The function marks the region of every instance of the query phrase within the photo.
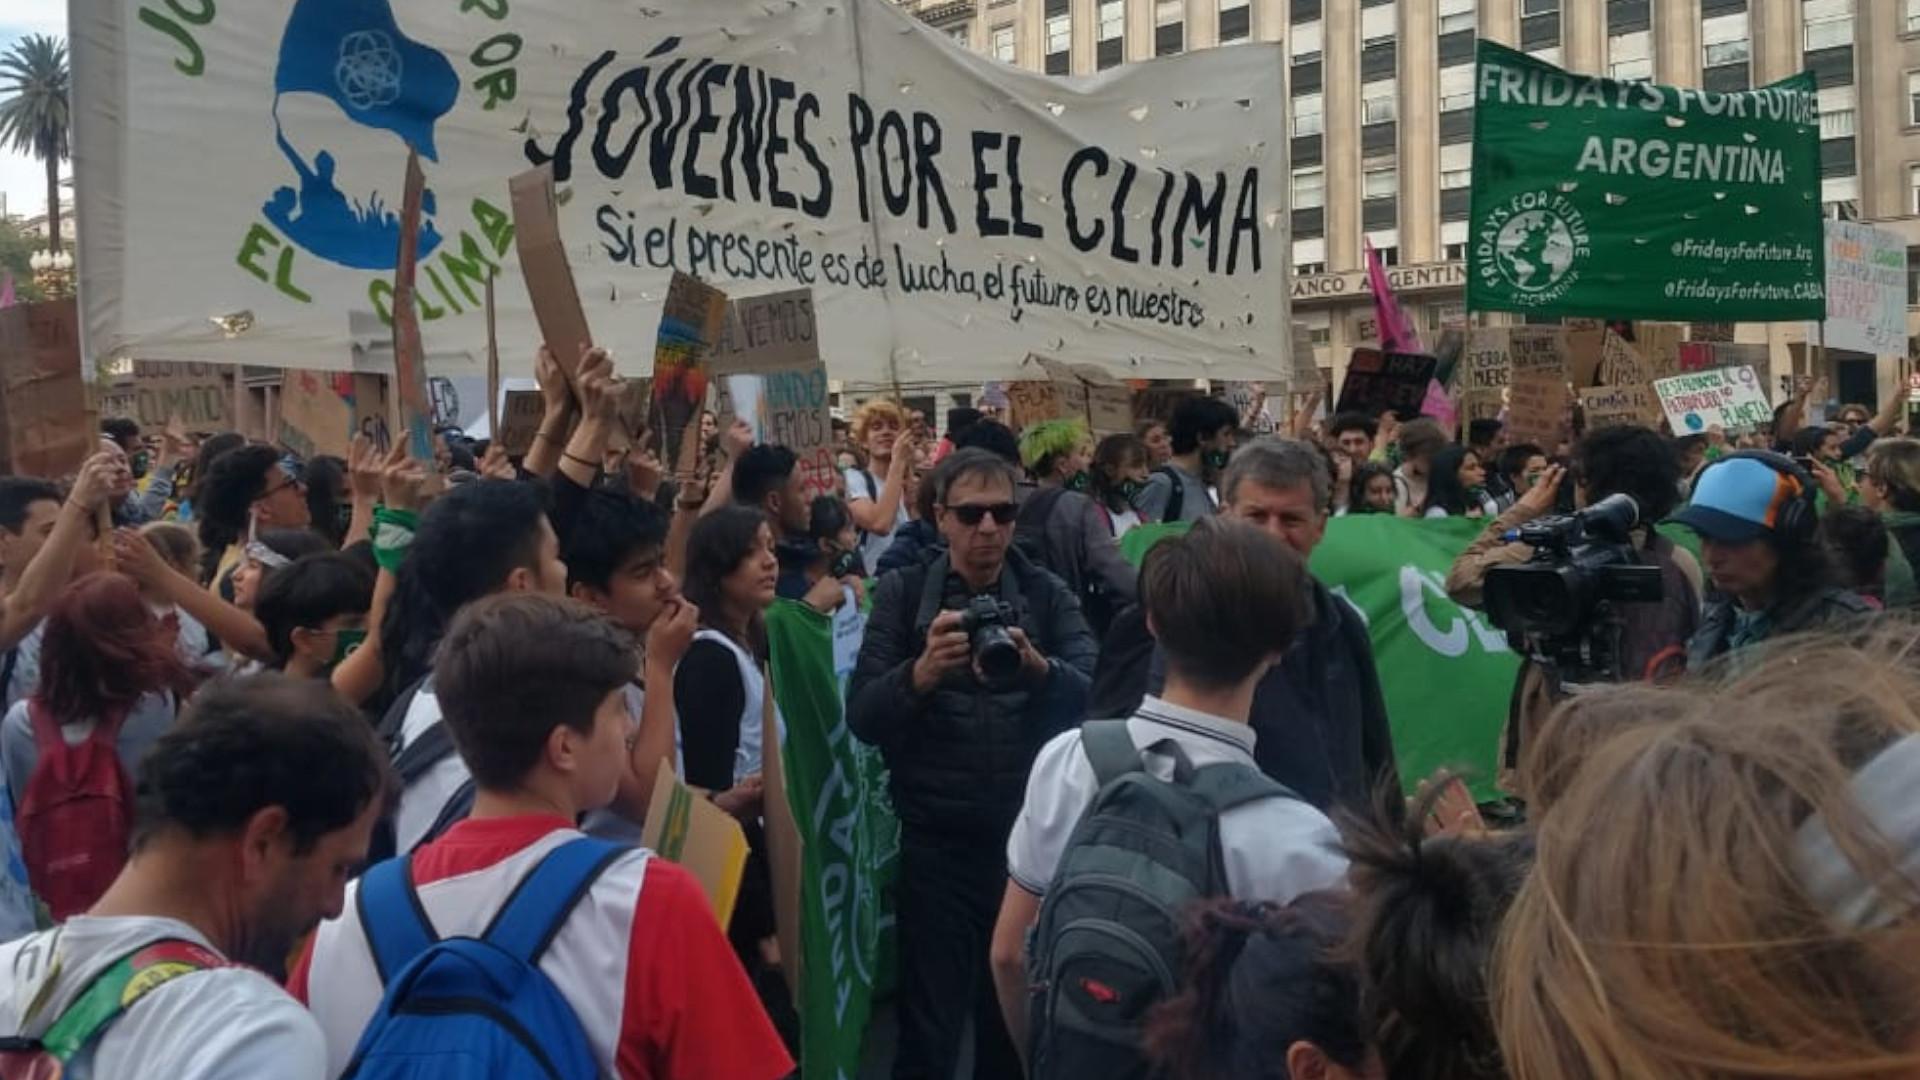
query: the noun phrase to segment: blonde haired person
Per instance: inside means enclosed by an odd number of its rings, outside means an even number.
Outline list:
[[[1514,1080],[1744,1080],[1756,1077],[1880,1078],[1920,1076],[1920,817],[1912,794],[1920,784],[1920,679],[1915,676],[1917,629],[1896,621],[1863,638],[1809,637],[1769,641],[1737,680],[1702,680],[1664,691],[1600,691],[1585,707],[1616,710],[1627,729],[1592,751],[1537,825],[1536,864],[1509,914],[1493,967],[1495,1021],[1506,1064]],[[1651,692],[1673,696],[1658,723],[1633,724]]]
[[[1859,481],[1863,504],[1881,515],[1891,542],[1885,573],[1885,598],[1888,609],[1920,607],[1920,586],[1916,585],[1916,567],[1920,567],[1920,439],[1900,438],[1877,441],[1868,452],[1865,470]]]
[[[848,469],[844,474],[849,510],[861,534],[861,548],[865,566],[875,568],[891,542],[895,529],[911,520],[905,490],[917,454],[906,432],[907,414],[897,403],[879,398],[859,406],[851,426],[852,441],[867,457],[867,466]]]

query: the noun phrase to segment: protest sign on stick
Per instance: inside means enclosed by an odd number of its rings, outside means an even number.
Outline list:
[[[1405,353],[1386,353],[1376,349],[1362,348],[1354,350],[1340,394],[1336,413],[1361,412],[1374,417],[1391,410],[1405,420],[1419,414],[1437,367],[1437,361],[1433,356]]]
[[[0,310],[0,403],[4,403],[5,458],[0,465],[9,474],[58,478],[72,475],[95,450],[98,430],[80,360],[76,302],[69,299],[17,305]]]
[[[522,457],[530,452],[544,417],[544,403],[539,390],[509,390],[504,393],[504,402],[498,410],[501,416],[500,427],[493,432],[493,442],[501,446],[510,457]]]
[[[1828,220],[1823,222],[1825,233],[1826,316],[1821,341],[1826,347],[1860,351],[1872,355],[1901,355],[1905,350],[1908,283],[1907,241],[1899,233],[1856,222]]]
[[[725,320],[727,295],[685,274],[674,273],[658,331],[653,378],[650,426],[662,439],[661,461],[671,475],[697,467],[702,451],[698,444],[699,419],[708,397],[707,364],[709,354]]]
[[[1511,380],[1510,327],[1483,327],[1471,330],[1467,336],[1458,368],[1459,374],[1457,384],[1462,394],[1462,407],[1467,420],[1495,418],[1503,410],[1503,391]]]
[[[1760,378],[1752,368],[1742,366],[1685,374],[1654,382],[1654,389],[1676,435],[1701,434],[1715,427],[1729,433],[1751,431],[1772,420],[1772,408]]]
[[[1641,322],[1634,325],[1634,346],[1644,361],[1648,379],[1658,379],[1670,377],[1681,372],[1680,357],[1686,328],[1682,324],[1671,323]]]
[[[500,429],[499,401],[500,389],[500,363],[495,302],[495,275],[489,274],[486,282],[484,295],[487,320],[487,402],[489,425],[488,431],[497,435]]]
[[[1653,426],[1657,424],[1661,407],[1650,386],[1643,384],[1622,387],[1604,386],[1579,390],[1579,400],[1585,420],[1585,427],[1588,432],[1611,426]]]
[[[1568,403],[1568,385],[1563,378],[1533,374],[1521,375],[1517,373],[1508,390],[1509,402],[1506,430],[1511,443],[1532,443],[1552,451],[1564,437],[1565,420]]]
[[[711,375],[762,374],[807,366],[820,360],[813,294],[811,287],[729,300],[722,327],[710,353],[709,368]]]
[[[281,445],[303,458],[310,459],[318,453],[346,457],[355,431],[353,411],[347,399],[351,392],[352,376],[348,374],[289,369],[283,373],[279,399],[279,422],[277,437]]]
[[[177,415],[189,430],[207,432],[230,430],[233,426],[232,395],[227,379],[232,369],[216,364],[135,360],[130,375],[101,390],[98,400],[101,417],[124,417],[136,420],[143,429],[160,428]]]
[[[514,220],[514,238],[522,273],[542,340],[570,380],[592,338],[561,235],[553,169],[550,163],[516,175],[508,181]]]
[[[415,293],[416,271],[425,182],[416,151],[409,151],[400,225],[400,243],[393,293],[393,347],[396,370],[396,389],[402,422],[408,442],[408,454],[431,469],[435,461],[432,417],[433,411],[426,376],[424,350]]]

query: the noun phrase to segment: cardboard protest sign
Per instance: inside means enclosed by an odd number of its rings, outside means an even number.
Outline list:
[[[544,402],[539,390],[506,390],[500,409],[500,426],[493,431],[492,444],[501,446],[510,457],[523,457],[531,450],[544,416]]]
[[[1621,387],[1605,386],[1579,390],[1579,399],[1587,431],[1616,426],[1657,426],[1661,410],[1660,402],[1647,383]]]
[[[1754,321],[1818,318],[1824,314],[1820,214],[1820,126],[1812,71],[1751,90],[1722,94],[1577,74],[1482,37],[1477,43],[1467,308],[1607,318],[1684,319],[1708,311],[1725,320]]]
[[[508,183],[513,212],[515,245],[540,338],[570,380],[587,348],[592,345],[592,337],[561,236],[553,167],[550,163],[515,175]]]
[[[685,869],[699,882],[721,926],[727,926],[737,900],[749,850],[745,834],[737,820],[680,781],[673,771],[671,759],[663,759],[657,772],[640,844]]]
[[[128,377],[117,379],[98,395],[100,416],[132,418],[145,430],[159,430],[177,416],[190,432],[217,432],[231,429],[233,396],[229,378],[232,369],[211,364],[136,360]]]
[[[1899,233],[1856,222],[1824,220],[1826,310],[1822,341],[1829,347],[1854,350],[1873,355],[1899,355],[1905,352],[1908,285],[1907,240]]]
[[[694,468],[700,457],[698,441],[699,418],[708,397],[707,358],[724,322],[727,298],[725,294],[684,274],[675,273],[658,330],[652,388],[653,400],[649,426],[662,438],[661,461],[670,474]]]
[[[1360,412],[1374,417],[1391,410],[1404,419],[1418,415],[1437,366],[1437,360],[1431,356],[1403,353],[1383,353],[1379,349],[1354,349],[1335,412]]]
[[[798,468],[808,499],[834,492],[838,475],[825,364],[816,362],[810,366],[771,372],[758,377],[762,391],[759,401],[760,430],[764,442],[791,448],[799,459]]]
[[[1732,322],[1716,322],[1693,322],[1688,325],[1688,340],[1693,342],[1712,343],[1730,343],[1735,340],[1736,324]]]
[[[645,448],[650,436],[649,426],[652,401],[652,380],[648,378],[628,378],[623,380],[616,413],[617,425],[609,435],[608,448],[617,451],[638,447]],[[723,429],[729,418],[723,412],[719,415]]]
[[[1644,360],[1631,344],[1612,331],[1603,331],[1602,360],[1600,371],[1600,382],[1607,386],[1629,386],[1644,385],[1651,382]]]
[[[489,432],[496,433],[500,430],[499,402],[500,388],[500,359],[498,343],[495,298],[495,275],[489,274],[486,285],[485,300],[487,319],[487,401]]]
[[[1502,391],[1511,380],[1510,329],[1506,327],[1473,328],[1468,334],[1459,364],[1457,384],[1463,394],[1463,407],[1468,419],[1490,418],[1497,415],[1503,406]]]
[[[279,417],[277,442],[306,460],[320,453],[346,457],[355,431],[353,412],[349,399],[352,393],[353,375],[345,373],[321,372],[289,369],[283,373],[279,397]]]
[[[1532,443],[1552,451],[1565,436],[1565,423],[1569,398],[1568,385],[1563,377],[1517,373],[1509,389],[1508,418],[1505,431],[1511,443]]]
[[[431,467],[434,461],[433,410],[425,367],[425,356],[415,292],[420,223],[423,210],[424,178],[416,152],[409,151],[400,226],[400,247],[394,280],[393,347],[396,369],[396,392],[410,457]]]
[[[1029,356],[1028,363],[1038,368],[1045,378],[1008,383],[1011,426],[1017,431],[1036,423],[1057,419],[1077,419],[1085,423],[1091,433],[1100,436],[1131,431],[1134,421],[1133,390],[1094,365],[1070,365],[1038,354]]]
[[[4,419],[5,473],[54,478],[69,476],[97,449],[98,427],[81,365],[76,301],[68,299],[25,304],[0,309],[0,407],[0,419]]]
[[[1510,381],[1526,376],[1556,376],[1562,381],[1568,381],[1569,370],[1566,353],[1567,331],[1560,327],[1542,326],[1518,326],[1510,328],[1508,345]]]
[[[1163,423],[1169,420],[1180,402],[1186,398],[1200,396],[1200,392],[1189,385],[1181,387],[1151,387],[1133,392],[1133,417],[1136,424],[1144,423],[1149,421]]]
[[[1634,325],[1634,346],[1644,361],[1647,375],[1651,379],[1665,378],[1682,372],[1680,355],[1684,344],[1685,326],[1675,323],[1640,322]]]
[[[805,288],[777,293],[729,300],[724,321],[709,358],[709,370],[712,375],[760,374],[807,366],[821,359],[812,290]]]
[[[1772,421],[1772,408],[1760,378],[1751,367],[1736,367],[1685,374],[1654,382],[1654,389],[1676,435],[1701,434],[1717,426],[1728,434],[1749,431]]]
[[[1556,340],[1564,358],[1568,381],[1577,387],[1587,387],[1605,381],[1602,371],[1605,360],[1605,344],[1610,331],[1602,327],[1565,328]]]
[[[849,388],[1013,378],[1027,353],[1042,349],[1071,364],[1136,358],[1140,378],[1267,379],[1279,397],[1291,366],[1286,109],[1285,50],[1267,41],[1113,68],[1095,80],[1049,79],[960,46],[899,4],[707,0],[639,5],[611,0],[144,2],[74,0],[74,154],[86,164],[79,194],[89,347],[103,357],[218,360],[317,369],[342,366],[389,313],[400,177],[383,174],[397,144],[419,147],[431,191],[418,289],[424,327],[448,355],[483,356],[485,278],[498,270],[503,375],[524,377],[541,340],[569,364],[580,342],[534,310],[535,288],[559,279],[516,259],[516,235],[531,232],[506,180],[538,162],[561,196],[553,208],[587,324],[598,343],[650,341],[676,269],[738,294],[812,286],[821,307],[822,354]],[[251,312],[250,329],[227,337],[209,318]]]
[[[383,455],[390,450],[392,443],[392,402],[387,380],[378,375],[357,373],[352,377],[353,395],[350,403],[353,410],[355,432],[368,438]]]

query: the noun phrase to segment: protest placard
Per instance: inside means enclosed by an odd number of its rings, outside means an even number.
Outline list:
[[[1686,331],[1686,326],[1675,323],[1639,322],[1634,325],[1634,347],[1645,363],[1646,373],[1649,379],[1665,378],[1682,372],[1680,357]]]
[[[1701,434],[1716,426],[1729,434],[1750,431],[1772,420],[1772,408],[1759,375],[1750,367],[1741,366],[1685,374],[1654,382],[1654,389],[1676,435]]]
[[[277,440],[282,446],[305,459],[321,454],[346,457],[355,431],[353,411],[350,401],[353,376],[349,374],[289,369],[283,373],[279,396]]]
[[[727,305],[724,322],[710,355],[709,365],[712,375],[761,374],[807,366],[821,359],[812,290],[805,288],[778,293],[733,299]]]
[[[1035,423],[1056,419],[1076,419],[1085,423],[1092,434],[1100,436],[1130,432],[1134,423],[1133,390],[1094,365],[1071,365],[1035,354],[1028,357],[1029,366],[1038,368],[1044,378],[1018,381],[1007,385],[1010,424],[1018,431]]]
[[[1150,422],[1165,423],[1171,419],[1173,413],[1181,401],[1202,394],[1190,385],[1175,387],[1158,386],[1137,390],[1132,393],[1132,411],[1135,424]]]
[[[1585,421],[1585,430],[1592,431],[1611,426],[1656,426],[1661,413],[1661,406],[1651,387],[1645,383],[1629,386],[1604,386],[1579,390],[1579,400]]]
[[[749,849],[743,829],[734,818],[680,781],[674,772],[671,758],[663,758],[658,768],[640,842],[642,846],[688,871],[698,881],[721,926],[727,925],[737,900]]]
[[[653,399],[649,425],[661,438],[661,461],[671,475],[694,467],[699,459],[698,422],[708,397],[708,357],[725,319],[727,295],[684,274],[675,273],[658,327],[652,387]]]
[[[799,460],[797,466],[808,500],[834,492],[838,478],[830,408],[826,366],[816,361],[811,365],[766,373],[757,377],[761,383],[760,414],[763,441],[791,449]]]
[[[1503,391],[1511,379],[1511,360],[1509,352],[1510,329],[1506,327],[1478,327],[1468,332],[1458,368],[1457,386],[1462,390],[1463,408],[1469,420],[1495,417],[1503,407]]]
[[[410,457],[430,467],[436,460],[433,430],[433,408],[428,386],[423,343],[415,294],[418,252],[425,183],[416,151],[409,151],[400,224],[400,245],[393,290],[393,352],[396,369],[395,390]]]
[[[1825,219],[1825,260],[1826,310],[1823,341],[1828,347],[1860,351],[1872,355],[1899,355],[1905,351],[1907,315],[1908,275],[1907,241],[1901,234],[1862,223]]]
[[[493,433],[493,443],[502,447],[510,457],[523,457],[531,450],[544,416],[544,405],[541,393],[536,390],[505,390],[499,411],[501,416],[500,427]]]
[[[5,458],[0,467],[7,474],[59,478],[71,475],[97,449],[98,427],[81,365],[76,304],[72,299],[16,305],[0,310],[0,418],[4,418]]]
[[[513,213],[515,246],[540,338],[570,380],[585,350],[592,345],[592,337],[561,235],[553,166],[548,163],[515,175],[509,181],[510,201]]]
[[[495,291],[495,275],[489,273],[485,289],[485,302],[487,321],[487,401],[489,432],[498,432],[500,428],[500,357],[498,343]]]
[[[1718,93],[1580,75],[1483,37],[1477,43],[1467,306],[1471,310],[1620,319],[1686,319],[1708,310],[1722,320],[1763,322],[1823,317],[1820,214],[1820,125],[1812,71],[1752,90]],[[1704,180],[1733,190],[1713,199]]]
[[[1508,388],[1508,418],[1505,430],[1510,443],[1532,443],[1552,451],[1564,437],[1566,415],[1569,402],[1568,385],[1563,376],[1516,372],[1514,380]]]
[[[143,430],[159,430],[177,416],[189,432],[216,432],[232,429],[232,391],[229,384],[230,369],[217,365],[196,363],[135,360],[128,375],[115,379],[97,395],[99,412],[103,418],[127,417],[139,423]]]
[[[1516,326],[1509,329],[1508,351],[1510,368],[1510,380],[1521,376],[1554,374],[1565,381],[1567,374],[1565,347],[1566,331],[1561,327],[1541,326]]]
[[[1644,360],[1631,344],[1611,330],[1605,330],[1602,344],[1602,362],[1600,366],[1600,384],[1615,387],[1643,386],[1651,382]]]
[[[1374,417],[1391,410],[1405,420],[1418,415],[1437,367],[1437,360],[1431,356],[1403,353],[1385,353],[1376,349],[1361,348],[1353,351],[1336,409],[1336,413],[1361,412]]]

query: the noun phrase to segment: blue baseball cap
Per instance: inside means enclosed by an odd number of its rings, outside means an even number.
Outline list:
[[[1798,479],[1754,458],[1730,458],[1707,467],[1696,480],[1691,502],[1671,519],[1698,532],[1703,538],[1726,543],[1745,543],[1775,532],[1787,505],[1804,495]]]

